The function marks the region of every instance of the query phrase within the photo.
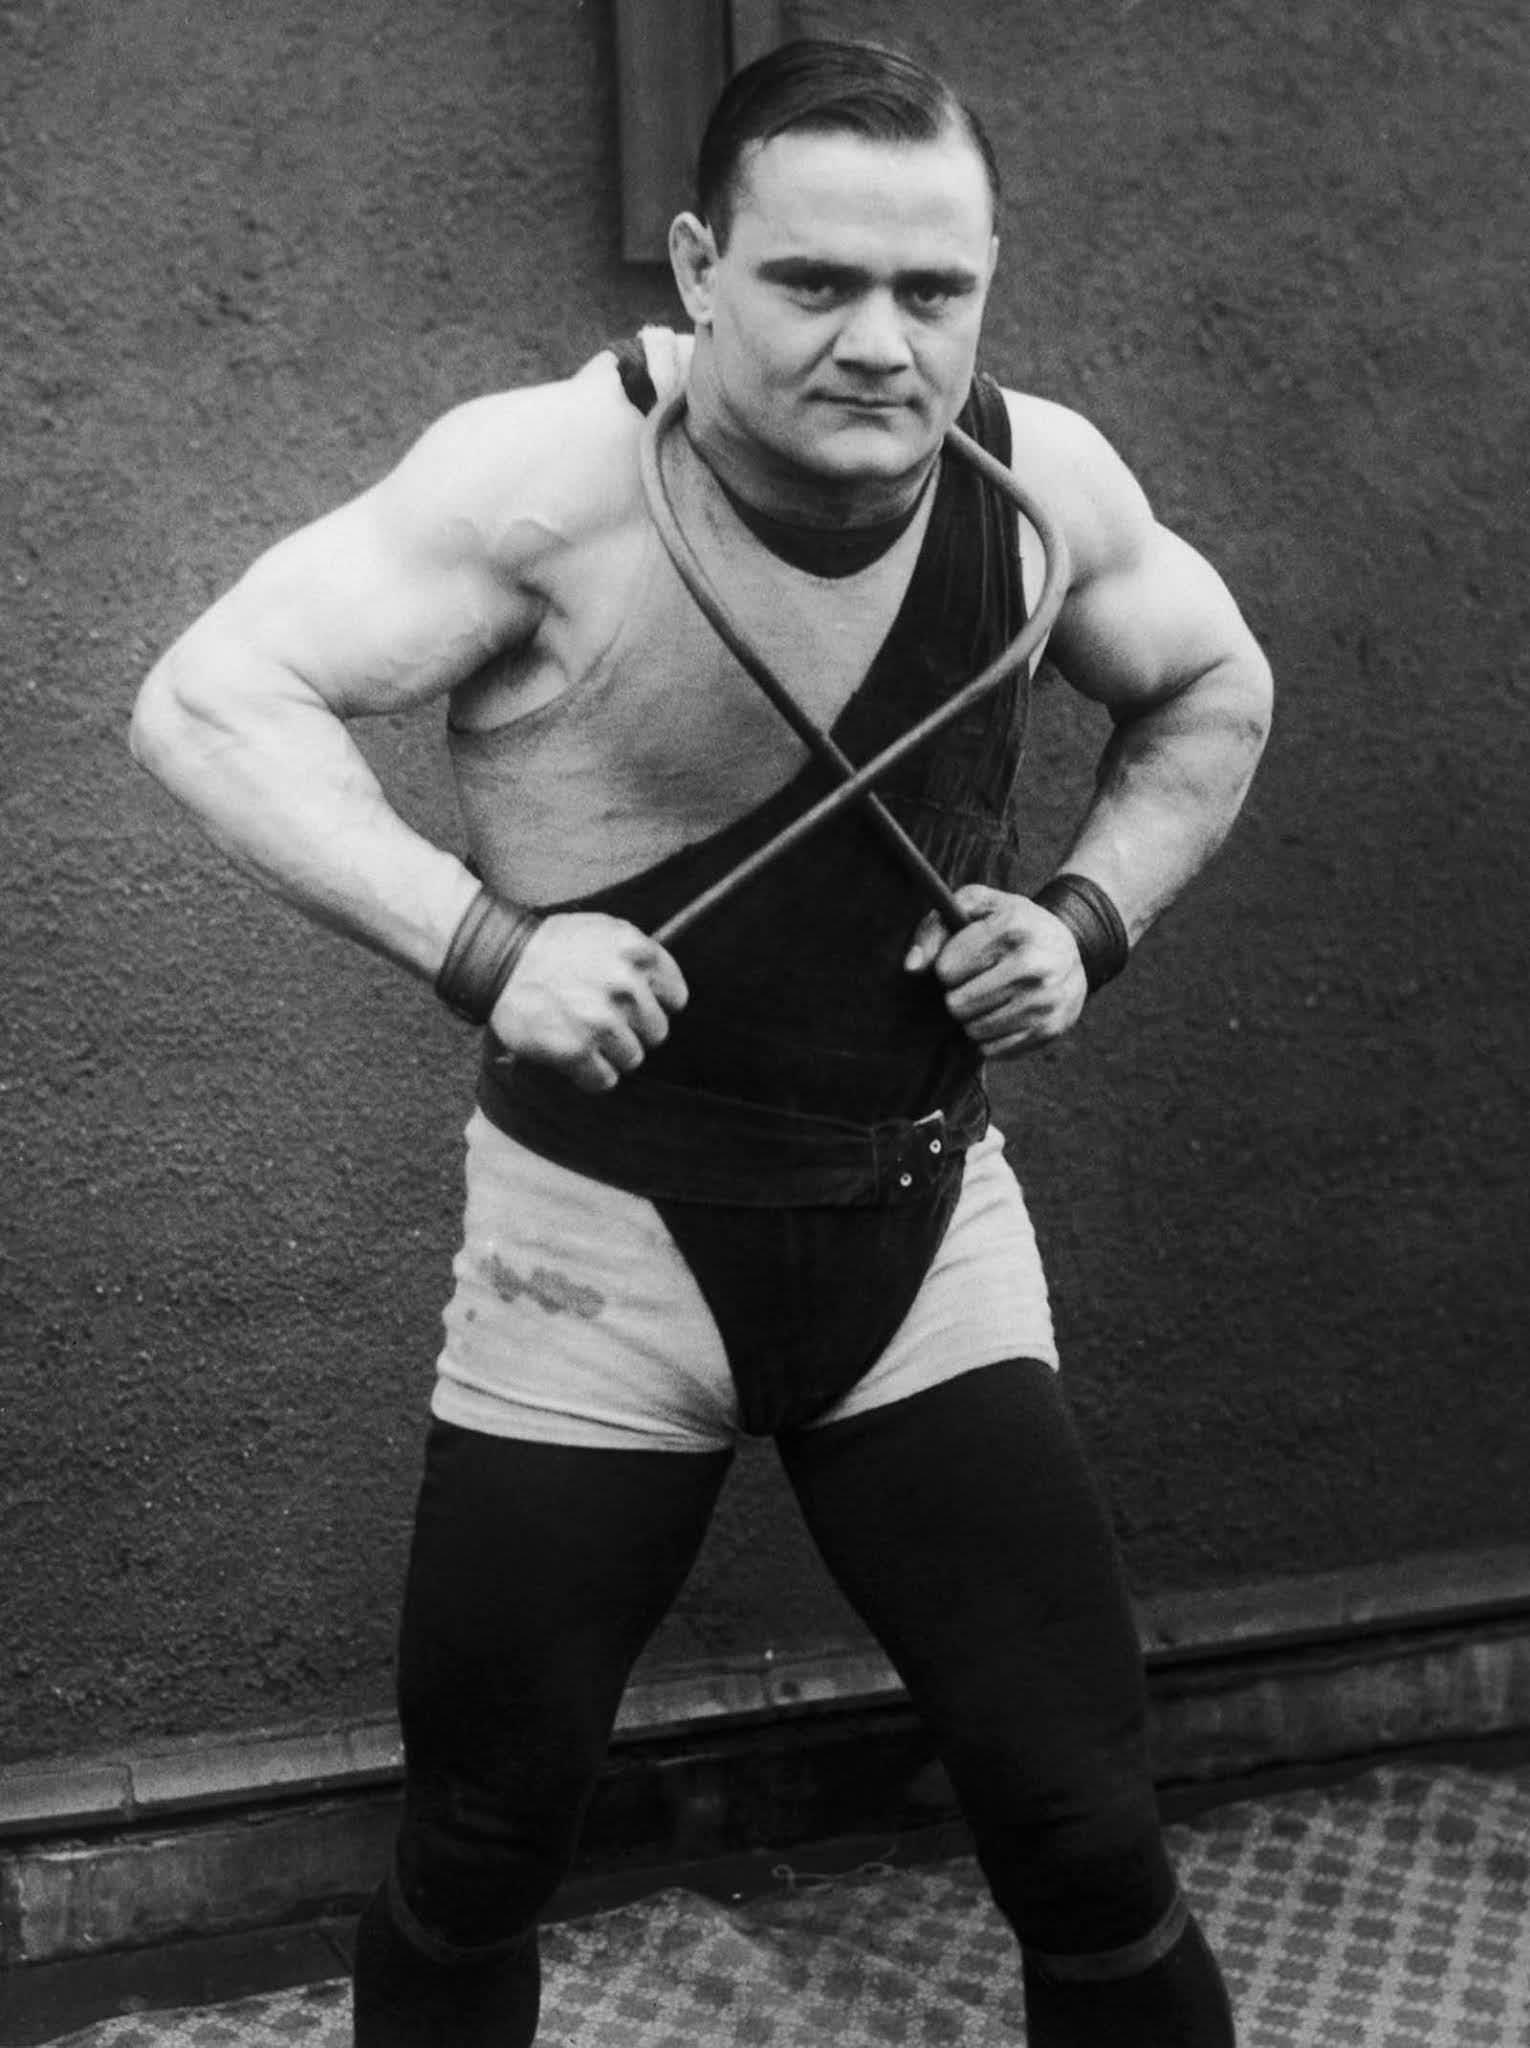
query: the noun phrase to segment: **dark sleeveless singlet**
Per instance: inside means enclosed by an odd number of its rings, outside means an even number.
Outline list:
[[[697,1280],[722,1336],[746,1431],[769,1435],[812,1420],[868,1371],[905,1316],[943,1237],[960,1191],[963,1155],[988,1124],[979,1053],[950,1017],[934,977],[908,975],[901,963],[926,904],[910,875],[853,809],[818,832],[674,943],[691,996],[664,1043],[609,1094],[585,1095],[548,1067],[510,1058],[486,1035],[478,1101],[491,1122],[534,1152],[653,1200]],[[929,524],[901,607],[872,665],[832,728],[840,747],[857,764],[869,759],[982,670],[1018,633],[1025,618],[1015,510],[958,460],[941,462]],[[1021,677],[997,690],[878,784],[885,803],[949,882],[1017,886],[1012,806],[1029,687]],[[598,910],[652,930],[831,789],[828,772],[809,762],[781,791],[718,833],[609,888],[544,910]],[[979,375],[959,423],[1002,461],[1010,457],[1009,419],[998,386]],[[615,350],[627,396],[645,412],[658,400],[638,343]]]

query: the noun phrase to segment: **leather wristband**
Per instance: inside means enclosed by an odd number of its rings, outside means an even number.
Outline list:
[[[543,920],[532,911],[500,900],[484,887],[469,906],[452,938],[434,985],[437,996],[457,1015],[473,1025],[486,1025],[526,946]]]
[[[1120,973],[1128,962],[1130,947],[1126,926],[1114,902],[1100,886],[1081,874],[1066,872],[1052,878],[1034,893],[1032,900],[1058,918],[1075,938],[1090,994]]]

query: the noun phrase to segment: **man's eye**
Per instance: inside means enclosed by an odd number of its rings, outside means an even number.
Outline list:
[[[908,288],[905,294],[907,302],[919,313],[935,313],[945,310],[957,296],[952,287],[937,282],[926,285],[915,285]]]

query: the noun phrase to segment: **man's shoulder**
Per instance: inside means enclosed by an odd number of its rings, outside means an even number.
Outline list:
[[[563,464],[608,454],[613,445],[636,442],[645,408],[625,365],[642,364],[656,397],[661,400],[686,381],[692,339],[662,328],[645,327],[628,343],[614,343],[598,351],[566,377],[497,391],[471,398],[438,419],[429,432],[467,445],[478,444],[486,460],[521,463],[559,458]]]
[[[1047,398],[1004,388],[1003,394],[1011,426],[1011,468],[1043,497],[1064,526],[1077,570],[1101,566],[1137,544],[1152,514],[1138,481],[1104,433],[1084,415],[1069,406]]]
[[[1061,402],[1001,385],[1002,394],[1010,421],[1016,461],[1028,455],[1048,463],[1061,459],[1073,461],[1118,460],[1103,433],[1084,414]]]
[[[643,415],[624,384],[615,352],[605,348],[564,378],[491,392],[466,400],[437,419],[420,437],[401,471],[415,488],[447,490],[468,517],[492,507],[497,519],[535,522],[563,534],[598,525],[623,510],[638,489],[638,451]],[[654,386],[660,397],[684,381],[689,341],[666,330],[644,330],[641,340]]]
[[[612,457],[637,433],[637,417],[623,395],[610,358],[596,360],[564,378],[498,390],[468,398],[434,420],[421,435],[408,460],[413,467],[449,473],[465,497],[485,490],[498,496],[552,490],[562,494],[578,481],[586,486],[609,474]]]

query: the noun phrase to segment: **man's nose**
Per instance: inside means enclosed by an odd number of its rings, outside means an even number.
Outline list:
[[[878,291],[865,294],[854,302],[836,338],[835,355],[839,363],[885,374],[905,367],[912,360],[900,310],[892,292]]]

